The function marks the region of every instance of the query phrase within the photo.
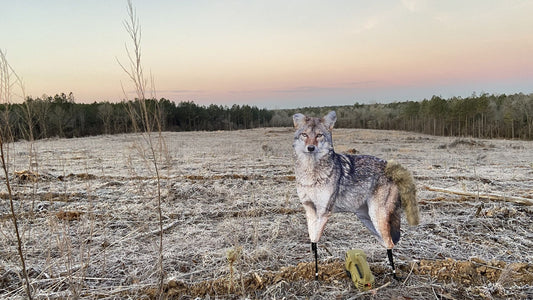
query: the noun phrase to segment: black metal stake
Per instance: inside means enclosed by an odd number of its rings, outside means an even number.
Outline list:
[[[391,265],[393,272],[393,278],[397,280],[398,280],[397,276],[396,275],[396,271],[395,266],[393,260],[393,258],[392,249],[387,249],[387,253],[390,265]]]
[[[318,280],[318,256],[317,247],[317,243],[313,242],[311,244],[313,252],[314,252],[315,260],[315,280]]]

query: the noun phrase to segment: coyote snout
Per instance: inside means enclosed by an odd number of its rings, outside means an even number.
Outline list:
[[[318,139],[322,137],[317,135],[313,136],[309,136],[308,134],[304,133],[302,133],[301,136],[305,144],[305,150],[310,153],[315,151],[315,150],[318,145]]]
[[[298,195],[305,209],[309,236],[316,259],[316,245],[332,212],[354,212],[372,234],[386,247],[389,260],[394,272],[394,265],[392,257],[392,249],[400,238],[400,213],[403,206],[409,224],[414,225],[418,224],[418,210],[415,187],[411,174],[403,167],[397,163],[387,161],[368,155],[354,155],[338,154],[333,151],[332,130],[336,120],[336,113],[332,111],[322,118],[315,118],[296,113],[293,117],[294,125],[296,129],[293,146],[296,154],[295,171]]]

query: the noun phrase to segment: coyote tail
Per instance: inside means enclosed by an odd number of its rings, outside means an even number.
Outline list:
[[[402,206],[406,214],[407,221],[411,225],[419,225],[419,214],[418,205],[416,197],[416,189],[413,178],[410,172],[405,168],[398,163],[394,161],[388,161],[385,170],[385,174],[388,178],[392,179],[394,183],[398,186],[400,194]]]

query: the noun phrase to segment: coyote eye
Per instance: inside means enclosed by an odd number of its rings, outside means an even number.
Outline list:
[[[316,135],[316,138],[322,138],[323,136],[323,134],[320,134],[320,133]]]
[[[305,133],[301,133],[301,135],[303,138],[307,138],[309,136]]]

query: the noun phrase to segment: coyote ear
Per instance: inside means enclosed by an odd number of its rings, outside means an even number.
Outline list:
[[[305,124],[305,122],[306,116],[300,113],[296,113],[298,114],[293,115],[293,120],[295,129],[296,128],[298,128]]]
[[[327,128],[331,131],[332,130],[337,119],[335,111],[331,111],[324,117],[323,117],[322,121]]]

